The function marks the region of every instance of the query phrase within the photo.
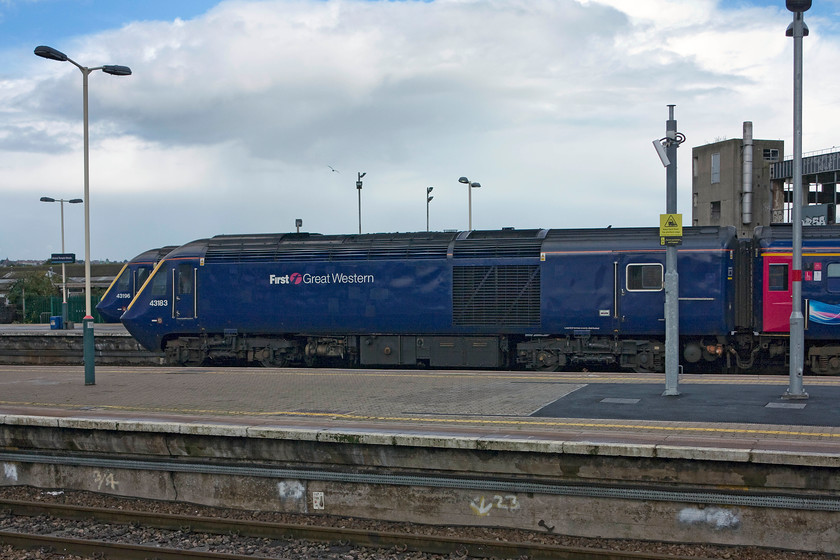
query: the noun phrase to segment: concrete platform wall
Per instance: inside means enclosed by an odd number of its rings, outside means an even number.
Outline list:
[[[838,455],[766,456],[749,452],[642,446],[591,444],[483,438],[438,438],[395,433],[363,433],[164,423],[145,423],[9,416],[0,418],[0,485],[72,489],[244,509],[335,515],[433,524],[499,526],[583,536],[767,546],[800,550],[840,553],[840,480],[837,476]]]

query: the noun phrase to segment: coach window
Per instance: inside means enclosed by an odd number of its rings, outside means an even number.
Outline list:
[[[827,290],[830,292],[836,293],[840,292],[840,263],[832,263],[828,264],[826,273],[827,279]]]
[[[768,291],[788,291],[788,264],[780,263],[769,263],[768,284]]]
[[[627,265],[626,285],[628,291],[660,291],[663,287],[663,266],[658,263],[654,264],[633,264]]]

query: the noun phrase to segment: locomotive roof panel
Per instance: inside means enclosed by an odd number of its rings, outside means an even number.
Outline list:
[[[172,245],[148,250],[131,259],[130,263],[155,263],[167,255],[179,246]]]
[[[793,227],[789,224],[775,224],[770,226],[763,226],[756,228],[754,235],[759,247],[768,248],[772,247],[791,250],[793,235]],[[840,251],[840,246],[837,241],[840,237],[840,226],[807,226],[802,228],[802,237],[803,245],[822,248],[828,250]]]
[[[206,263],[241,262],[388,260],[400,259],[539,258],[542,252],[562,251],[645,250],[660,248],[658,228],[605,228],[601,229],[531,229],[523,230],[509,229],[465,232],[436,232],[329,235],[298,233],[223,235],[191,242],[172,251],[168,258],[204,257]],[[718,248],[728,246],[735,237],[735,229],[730,227],[687,227],[683,229],[682,248]]]
[[[445,258],[450,255],[455,258],[518,257],[524,256],[539,257],[542,241],[548,230],[524,230],[505,229],[492,231],[450,232],[389,233],[352,235],[284,234],[231,235],[216,236],[208,241],[205,256],[206,262],[248,262],[296,260],[329,261],[403,259],[434,259]]]
[[[547,252],[588,252],[643,250],[665,250],[660,243],[659,228],[617,228],[549,230],[543,249]],[[683,227],[682,243],[677,249],[709,249],[729,247],[736,240],[736,229],[727,225],[726,227]]]

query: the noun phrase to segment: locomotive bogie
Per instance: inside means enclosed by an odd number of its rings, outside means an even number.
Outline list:
[[[556,371],[567,366],[580,367],[605,367],[616,366],[640,372],[664,372],[664,344],[657,340],[643,340],[585,336],[584,337],[540,338],[521,343],[517,347],[517,362],[525,368],[543,371]]]
[[[813,346],[809,349],[808,354],[807,361],[813,373],[823,375],[840,375],[840,345],[825,345],[823,346]]]

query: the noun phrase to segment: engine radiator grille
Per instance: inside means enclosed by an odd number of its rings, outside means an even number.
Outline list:
[[[540,307],[540,270],[538,265],[512,265],[508,266],[453,266],[453,322],[455,326],[541,326]]]

